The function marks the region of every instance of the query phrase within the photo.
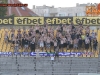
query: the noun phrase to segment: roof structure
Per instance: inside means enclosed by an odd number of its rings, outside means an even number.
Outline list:
[[[7,11],[8,9],[7,16],[13,15],[14,14],[16,16],[39,16],[37,14],[32,11],[32,10],[27,7],[9,7],[8,6]],[[8,0],[8,4],[24,4],[22,3],[18,0]]]

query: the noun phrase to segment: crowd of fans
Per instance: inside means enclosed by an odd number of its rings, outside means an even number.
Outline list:
[[[57,49],[58,49],[63,52],[65,47],[66,51],[69,50],[80,50],[78,51],[83,50],[89,51],[88,50],[93,48],[94,52],[95,50],[96,52],[98,43],[97,40],[97,34],[93,29],[91,34],[90,31],[90,30],[89,26],[85,27],[85,28],[81,25],[80,25],[76,27],[72,24],[73,25],[60,25],[55,28],[53,26],[49,27],[48,26],[48,25],[41,26],[37,25],[34,26],[34,28],[30,28],[28,32],[28,33],[25,31],[21,32],[20,28],[19,30],[18,28],[17,35],[16,37],[15,35],[15,31],[13,28],[11,31],[11,39],[9,39],[8,34],[6,31],[4,36],[5,42],[11,42],[14,48],[14,50],[16,53],[19,49],[20,48],[24,49],[24,51],[28,51],[29,48],[31,52],[35,52],[36,48],[38,48],[42,50],[42,51],[46,50],[46,51],[50,50],[51,52],[51,48],[55,51]],[[85,32],[82,31],[85,29]]]

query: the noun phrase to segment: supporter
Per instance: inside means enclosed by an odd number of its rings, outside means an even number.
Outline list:
[[[91,35],[92,39],[96,38],[96,31],[95,33],[93,29]]]
[[[12,32],[11,35],[11,41],[14,36],[14,32]]]
[[[36,32],[38,35],[39,31],[39,28],[38,23],[35,27]]]
[[[88,25],[85,30],[87,30],[85,32],[87,37],[89,37],[90,31],[90,29]]]
[[[88,50],[89,48],[90,41],[88,37],[86,37],[85,40],[85,49]]]
[[[86,36],[83,32],[81,36],[82,38],[82,43],[84,49],[85,46],[85,40]]]
[[[88,25],[85,29],[82,25],[80,25],[76,27],[73,24],[73,23],[70,25],[59,25],[55,28],[52,27],[54,26],[50,26],[50,29],[49,26],[47,24],[44,26],[35,25],[33,29],[32,27],[28,30],[30,31],[21,31],[21,29],[18,29],[18,30],[16,33],[14,29],[11,29],[11,37],[10,35],[13,46],[14,45],[16,45],[17,42],[18,46],[19,44],[18,49],[17,48],[17,46],[15,46],[14,47],[16,50],[14,51],[18,51],[19,47],[20,49],[20,45],[23,50],[27,52],[29,49],[31,52],[35,52],[35,48],[38,48],[36,47],[41,48],[39,49],[43,51],[45,50],[47,51],[48,49],[51,53],[52,48],[53,49],[55,53],[57,47],[58,49],[58,46],[60,51],[61,49],[61,52],[64,52],[66,48],[66,52],[67,50],[71,50],[70,51],[74,49],[75,50],[79,49],[78,50],[80,51],[84,49],[87,50],[90,48],[92,49],[92,44],[93,42],[93,46],[94,50],[97,50],[97,44],[96,39],[95,39],[97,35],[95,34],[98,34],[94,32],[94,31],[93,29],[91,34],[90,31],[90,29]],[[5,42],[7,39],[7,37],[9,37],[7,32],[5,32],[4,36]]]
[[[24,48],[25,48],[24,52],[28,52],[29,42],[28,37],[27,39],[28,35],[26,35],[24,42]]]
[[[76,36],[76,33],[74,32],[72,32],[71,35],[72,40],[74,40]]]
[[[22,46],[22,50],[25,44],[25,34],[23,38],[22,36],[22,45],[21,43]]]
[[[56,38],[55,38],[53,42],[54,42],[54,51],[56,51],[57,46],[57,42],[58,42]]]
[[[45,34],[44,37],[43,41],[44,39],[44,46],[46,51],[47,51],[46,48],[46,46],[47,34]]]
[[[55,60],[57,60],[58,59],[59,61],[59,47],[56,47],[55,52]]]
[[[13,47],[15,43],[15,38],[16,40],[15,36],[13,36],[11,42],[12,40],[12,47]]]
[[[67,37],[67,49],[69,49],[70,41],[71,37],[72,36],[68,34]]]
[[[94,38],[93,41],[93,48],[96,52],[97,48],[98,42],[96,38]]]
[[[66,48],[66,44],[67,38],[66,40],[65,36],[63,36],[63,47]]]
[[[17,38],[19,42],[19,46],[21,47],[21,41],[22,35],[20,29],[18,31]]]
[[[33,38],[31,42],[30,41],[30,46],[31,52],[35,52],[35,42]]]
[[[8,32],[6,30],[4,36],[5,43],[8,43],[9,37],[8,36]]]
[[[46,41],[46,51],[49,50],[50,50],[51,44],[50,46],[51,39],[48,35]]]
[[[73,40],[71,38],[69,46],[70,51],[70,53],[73,48]]]
[[[88,37],[90,41],[90,44],[89,44],[91,51],[92,49],[92,38],[90,34],[89,37]]]
[[[79,40],[78,42],[79,50],[83,49],[82,48],[82,37],[80,35],[79,38],[78,37]]]
[[[40,37],[39,42],[40,49],[41,49],[41,47],[43,52],[44,45],[44,41],[43,37]]]
[[[61,37],[60,42],[60,47],[59,45],[60,51],[61,49],[63,53],[64,42],[63,37]]]
[[[78,39],[76,37],[74,40],[74,53],[75,51],[76,50],[78,49]]]
[[[17,38],[14,40],[14,48],[15,52],[18,52],[19,48],[19,42]]]
[[[25,38],[26,32],[25,30],[22,34],[23,38],[24,36]]]
[[[53,43],[54,39],[54,36],[50,33],[51,40],[50,43],[51,46],[50,51],[52,50],[54,46],[54,41]]]

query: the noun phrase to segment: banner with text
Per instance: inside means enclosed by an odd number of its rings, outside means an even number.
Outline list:
[[[100,25],[100,17],[1,17],[0,20],[0,25],[34,25],[38,24],[39,25],[44,25],[46,23],[50,25],[59,25],[64,24],[69,25],[73,22],[74,25],[80,25],[78,24],[89,25]]]
[[[6,56],[19,55],[25,55],[32,56],[36,56],[37,53],[35,52],[13,52],[15,53],[11,52],[0,52],[0,56]],[[86,53],[82,52],[59,52],[58,55],[61,56],[72,56],[70,55],[76,56],[74,55],[80,56],[84,54],[87,55],[93,55],[93,53],[91,52]],[[51,53],[43,52],[39,52],[39,55],[42,56],[55,56],[55,53]]]

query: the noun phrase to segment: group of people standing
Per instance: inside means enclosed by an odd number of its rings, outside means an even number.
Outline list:
[[[5,41],[11,41],[11,42],[13,46],[15,51],[18,51],[19,49],[20,48],[25,49],[23,50],[27,52],[30,48],[31,53],[32,52],[35,52],[36,48],[38,48],[42,50],[42,51],[46,50],[46,51],[50,50],[51,52],[52,48],[55,52],[56,50],[56,49],[61,51],[64,52],[64,48],[67,50],[65,51],[70,50],[80,50],[78,51],[84,50],[89,51],[87,50],[94,48],[92,49],[96,51],[97,49],[98,42],[97,41],[97,34],[93,29],[91,33],[90,34],[90,30],[89,26],[85,27],[85,28],[81,25],[80,25],[76,27],[73,25],[60,25],[56,27],[47,25],[42,26],[36,25],[35,24],[34,28],[30,28],[28,32],[25,30],[21,31],[21,29],[18,29],[17,34],[16,36],[15,34],[15,30],[13,29],[11,29],[11,38],[10,40],[8,34],[6,31],[4,37]]]

